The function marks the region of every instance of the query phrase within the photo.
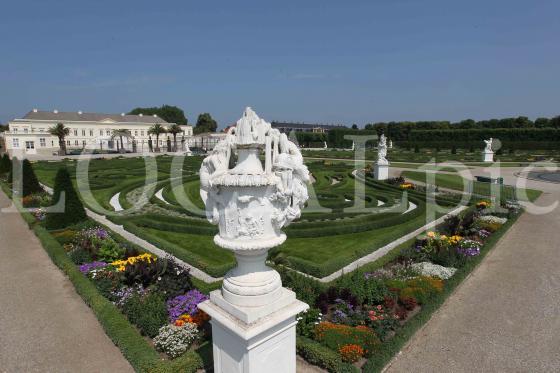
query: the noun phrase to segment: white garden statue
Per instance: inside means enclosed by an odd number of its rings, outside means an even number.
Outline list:
[[[262,119],[250,108],[246,108],[242,117],[204,160],[200,169],[201,195],[206,207],[208,221],[220,228],[213,241],[219,246],[234,252],[238,266],[226,273],[221,290],[210,293],[210,300],[201,304],[200,308],[212,317],[215,372],[295,372],[295,315],[309,307],[295,298],[295,293],[282,287],[280,274],[265,264],[268,250],[283,243],[287,238],[281,229],[301,215],[301,210],[308,198],[307,184],[311,178],[298,147],[284,135]],[[260,158],[264,154],[264,165]]]
[[[326,149],[328,148],[327,143],[328,142],[324,141],[324,144],[323,148]]]
[[[374,175],[373,175],[376,180],[384,180],[388,179],[389,171],[389,163],[386,157],[387,155],[387,139],[383,133],[380,137],[378,144],[378,156],[377,161],[374,168]]]
[[[484,140],[485,146],[485,148],[483,152],[483,161],[486,162],[492,162],[495,160],[493,159],[494,153],[492,149],[493,143],[493,138],[488,139],[490,140]]]
[[[493,137],[488,140],[484,140],[485,145],[485,152],[492,152]]]

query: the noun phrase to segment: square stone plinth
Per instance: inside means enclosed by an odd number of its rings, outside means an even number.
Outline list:
[[[387,164],[380,164],[376,163],[374,169],[374,179],[377,180],[387,180],[389,177],[389,165]]]
[[[483,154],[483,162],[494,162],[494,152],[490,151],[484,151]]]
[[[211,299],[200,304],[199,308],[208,314],[211,318],[213,346],[214,369],[215,373],[257,373],[261,372],[272,373],[296,373],[296,362],[295,329],[297,322],[295,318],[297,314],[307,309],[308,305],[296,299],[294,293],[284,288],[282,299],[270,305],[262,307],[238,307],[225,302],[219,291],[211,293]],[[243,321],[235,315],[255,321],[248,323]],[[262,316],[255,319],[254,313]],[[224,301],[227,305],[223,309]]]

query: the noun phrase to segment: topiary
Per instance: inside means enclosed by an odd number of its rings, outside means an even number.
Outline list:
[[[35,173],[29,160],[24,159],[22,163],[22,196],[28,196],[34,193],[38,193],[43,192],[43,189],[39,183]]]
[[[9,172],[11,171],[11,167],[12,165],[10,160],[8,154],[5,153],[0,159],[0,174],[4,174]]]
[[[51,230],[56,229],[61,229],[72,225],[87,219],[87,216],[84,207],[75,190],[68,171],[64,166],[58,170],[55,178],[53,198],[53,206],[57,205],[61,199],[62,193],[64,193],[64,211],[62,212],[51,211],[47,212],[45,223],[46,228]]]

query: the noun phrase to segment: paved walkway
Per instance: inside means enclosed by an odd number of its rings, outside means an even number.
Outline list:
[[[93,313],[76,292],[72,284],[52,262],[37,239],[18,213],[0,213],[0,372],[129,372],[133,371],[118,349],[106,335]],[[0,190],[0,209],[9,206],[9,200]]]
[[[386,368],[388,372],[560,372],[560,207],[545,215],[533,215],[526,212],[507,233],[483,262],[463,283],[424,327],[416,333],[403,350]],[[529,180],[526,186],[546,191],[536,202],[540,205],[548,205],[560,200],[560,185]],[[519,170],[512,170],[504,178],[514,181],[513,172]]]

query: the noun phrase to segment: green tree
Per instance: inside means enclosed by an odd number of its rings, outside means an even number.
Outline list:
[[[59,155],[66,155],[66,148],[65,137],[68,136],[70,131],[69,128],[65,127],[63,123],[57,123],[55,126],[49,129],[49,133],[54,136],[58,137],[60,149],[60,151]]]
[[[203,113],[198,116],[198,117],[195,128],[194,129],[194,133],[196,134],[208,132],[216,132],[217,128],[217,122],[213,119],[209,113]]]
[[[170,123],[175,123],[181,125],[187,125],[188,121],[185,115],[183,110],[176,106],[164,105],[160,107],[148,107],[144,108],[140,107],[134,109],[127,114],[136,115],[140,114],[149,115],[156,115],[166,121]]]
[[[174,146],[173,151],[177,152],[177,135],[183,132],[183,131],[179,125],[178,124],[174,124],[170,126],[169,127],[167,130],[168,133],[172,134]]]
[[[0,174],[4,174],[10,172],[11,170],[11,162],[9,158],[8,154],[4,153],[0,159]]]
[[[27,196],[36,193],[43,192],[43,188],[41,187],[31,164],[28,159],[24,159],[22,163],[22,196]]]
[[[9,126],[0,124],[0,133],[3,132],[4,132],[8,131],[8,127]]]
[[[8,176],[8,182],[12,184],[12,188],[19,193],[23,197],[27,196],[33,193],[37,193],[43,191],[33,170],[31,163],[26,159],[19,161],[17,157],[13,157],[11,169]],[[15,183],[14,177],[20,177],[20,183]]]
[[[130,138],[132,137],[130,130],[126,129],[116,129],[112,131],[111,139],[118,137],[120,138],[120,152],[123,153],[125,152],[124,148],[123,137]]]
[[[354,124],[350,127],[354,130],[358,130],[358,128],[357,124]]]
[[[60,167],[56,175],[54,184],[53,205],[57,205],[63,196],[64,204],[64,212],[48,212],[45,221],[45,226],[51,230],[64,228],[85,220],[87,219],[86,211],[74,188],[68,170],[64,167]]]
[[[157,136],[156,137],[156,141],[155,152],[159,152],[160,151],[159,146],[159,136],[166,133],[167,131],[161,124],[157,123],[155,124],[149,128],[148,133],[148,134]]]

